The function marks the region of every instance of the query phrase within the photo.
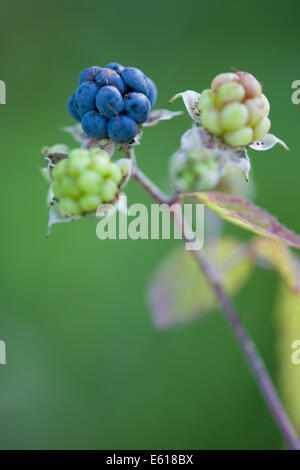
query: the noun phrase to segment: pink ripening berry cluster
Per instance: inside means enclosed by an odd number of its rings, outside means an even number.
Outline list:
[[[203,91],[200,96],[198,105],[201,115],[201,122],[203,126],[213,134],[224,138],[225,142],[232,147],[245,146],[263,138],[268,132],[270,128],[270,121],[268,117],[270,106],[267,98],[262,92],[262,86],[255,77],[249,73],[245,72],[238,72],[234,73],[223,73],[216,76],[211,83],[211,88]]]

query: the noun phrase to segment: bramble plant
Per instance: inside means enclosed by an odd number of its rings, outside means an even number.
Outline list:
[[[291,449],[300,449],[299,439],[285,411],[270,377],[256,348],[228,296],[242,288],[255,264],[262,260],[278,272],[293,296],[300,293],[297,275],[300,266],[287,247],[300,248],[300,237],[280,224],[274,217],[244,198],[251,187],[240,182],[249,180],[250,162],[247,152],[249,148],[257,151],[268,150],[278,143],[288,151],[286,144],[269,132],[271,123],[268,117],[270,106],[259,82],[254,76],[245,72],[219,74],[212,80],[211,87],[200,93],[190,90],[176,94],[169,103],[181,97],[194,125],[181,136],[180,147],[171,159],[169,168],[171,185],[175,192],[170,196],[163,193],[137,166],[133,148],[141,142],[143,129],[183,113],[164,110],[151,110],[156,103],[157,91],[155,84],[138,69],[110,62],[106,67],[92,66],[82,71],[79,77],[78,88],[68,101],[69,113],[79,124],[65,129],[81,144],[81,148],[71,150],[61,144],[43,150],[47,166],[43,171],[50,183],[48,202],[50,206],[49,233],[53,224],[71,221],[83,216],[92,215],[106,202],[117,206],[128,179],[134,179],[159,203],[171,208],[174,203],[183,203],[186,198],[206,205],[207,224],[212,236],[201,251],[176,250],[169,259],[165,260],[153,277],[148,290],[149,303],[156,325],[162,329],[197,319],[214,307],[217,298],[244,354],[267,404],[286,442]],[[215,231],[215,223],[210,225],[214,213],[220,222],[224,219],[254,233],[255,237],[246,244],[221,235],[220,227]],[[180,225],[184,239],[188,240],[189,226],[177,219],[174,211],[170,210],[175,222]],[[123,152],[123,158],[112,161],[116,150]]]

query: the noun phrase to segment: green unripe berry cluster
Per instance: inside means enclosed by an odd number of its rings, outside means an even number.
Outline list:
[[[263,138],[268,133],[271,124],[268,117],[270,108],[269,102],[263,93],[261,86],[254,76],[245,72],[238,72],[234,73],[225,73],[217,75],[211,83],[211,88],[203,91],[198,102],[198,107],[201,113],[201,121],[203,126],[213,134],[224,138],[225,142],[232,147],[245,146]]]
[[[183,156],[180,154],[174,156],[176,160],[171,163],[172,182],[175,189],[181,192],[198,191],[208,190],[214,188],[220,179],[220,164],[218,160],[218,151],[215,149],[206,149],[204,147],[196,151],[192,151]]]
[[[73,215],[77,215],[95,211],[100,204],[113,201],[119,190],[118,186],[122,179],[122,172],[119,165],[111,161],[108,155],[101,149],[95,148],[91,150],[81,149],[72,150],[67,158],[62,160],[56,164],[52,171],[52,190],[55,197],[58,201],[59,207],[68,214]]]

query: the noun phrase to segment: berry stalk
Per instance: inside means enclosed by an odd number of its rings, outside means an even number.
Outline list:
[[[195,258],[200,268],[208,280],[214,291],[220,303],[223,308],[223,312],[248,363],[259,388],[268,407],[284,439],[291,450],[300,450],[300,442],[295,430],[289,418],[286,413],[276,389],[261,357],[250,335],[244,325],[240,317],[236,312],[230,299],[227,295],[223,287],[218,275],[213,266],[199,251],[192,251],[191,253]],[[176,194],[170,197],[164,194],[136,165],[134,152],[132,149],[126,154],[133,162],[132,176],[154,199],[162,204],[166,204],[170,206],[174,203],[182,200],[181,196]],[[186,221],[183,231],[182,221],[175,220],[175,223],[179,223],[184,239],[188,241]],[[172,210],[170,215],[175,216]]]

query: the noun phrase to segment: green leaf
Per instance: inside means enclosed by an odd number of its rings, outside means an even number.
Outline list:
[[[282,285],[279,292],[278,300],[276,306],[276,314],[278,335],[277,348],[277,354],[279,366],[279,385],[286,407],[288,413],[297,430],[300,431],[300,337],[300,301],[299,296],[294,293],[284,285]]]
[[[250,254],[256,258],[256,261],[261,261],[273,269],[276,270],[288,287],[294,292],[300,294],[300,262],[291,252],[286,246],[273,240],[261,237],[257,237],[252,240],[249,247]]]
[[[183,198],[193,198],[205,204],[212,210],[217,213],[226,220],[256,234],[280,241],[287,245],[300,249],[300,237],[279,223],[277,219],[264,210],[254,204],[250,201],[245,199],[218,192],[200,192],[190,194],[182,195]]]
[[[171,253],[161,264],[151,280],[148,292],[148,300],[155,324],[160,328],[166,328],[190,322],[199,318],[216,306],[215,295],[206,279],[201,272],[197,263],[191,254],[181,247]],[[212,260],[218,271],[228,293],[232,294],[238,291],[244,285],[252,270],[252,264],[247,256],[245,257],[240,244],[235,240],[227,238],[207,243],[204,252],[207,257]],[[228,257],[232,261],[228,265]]]

